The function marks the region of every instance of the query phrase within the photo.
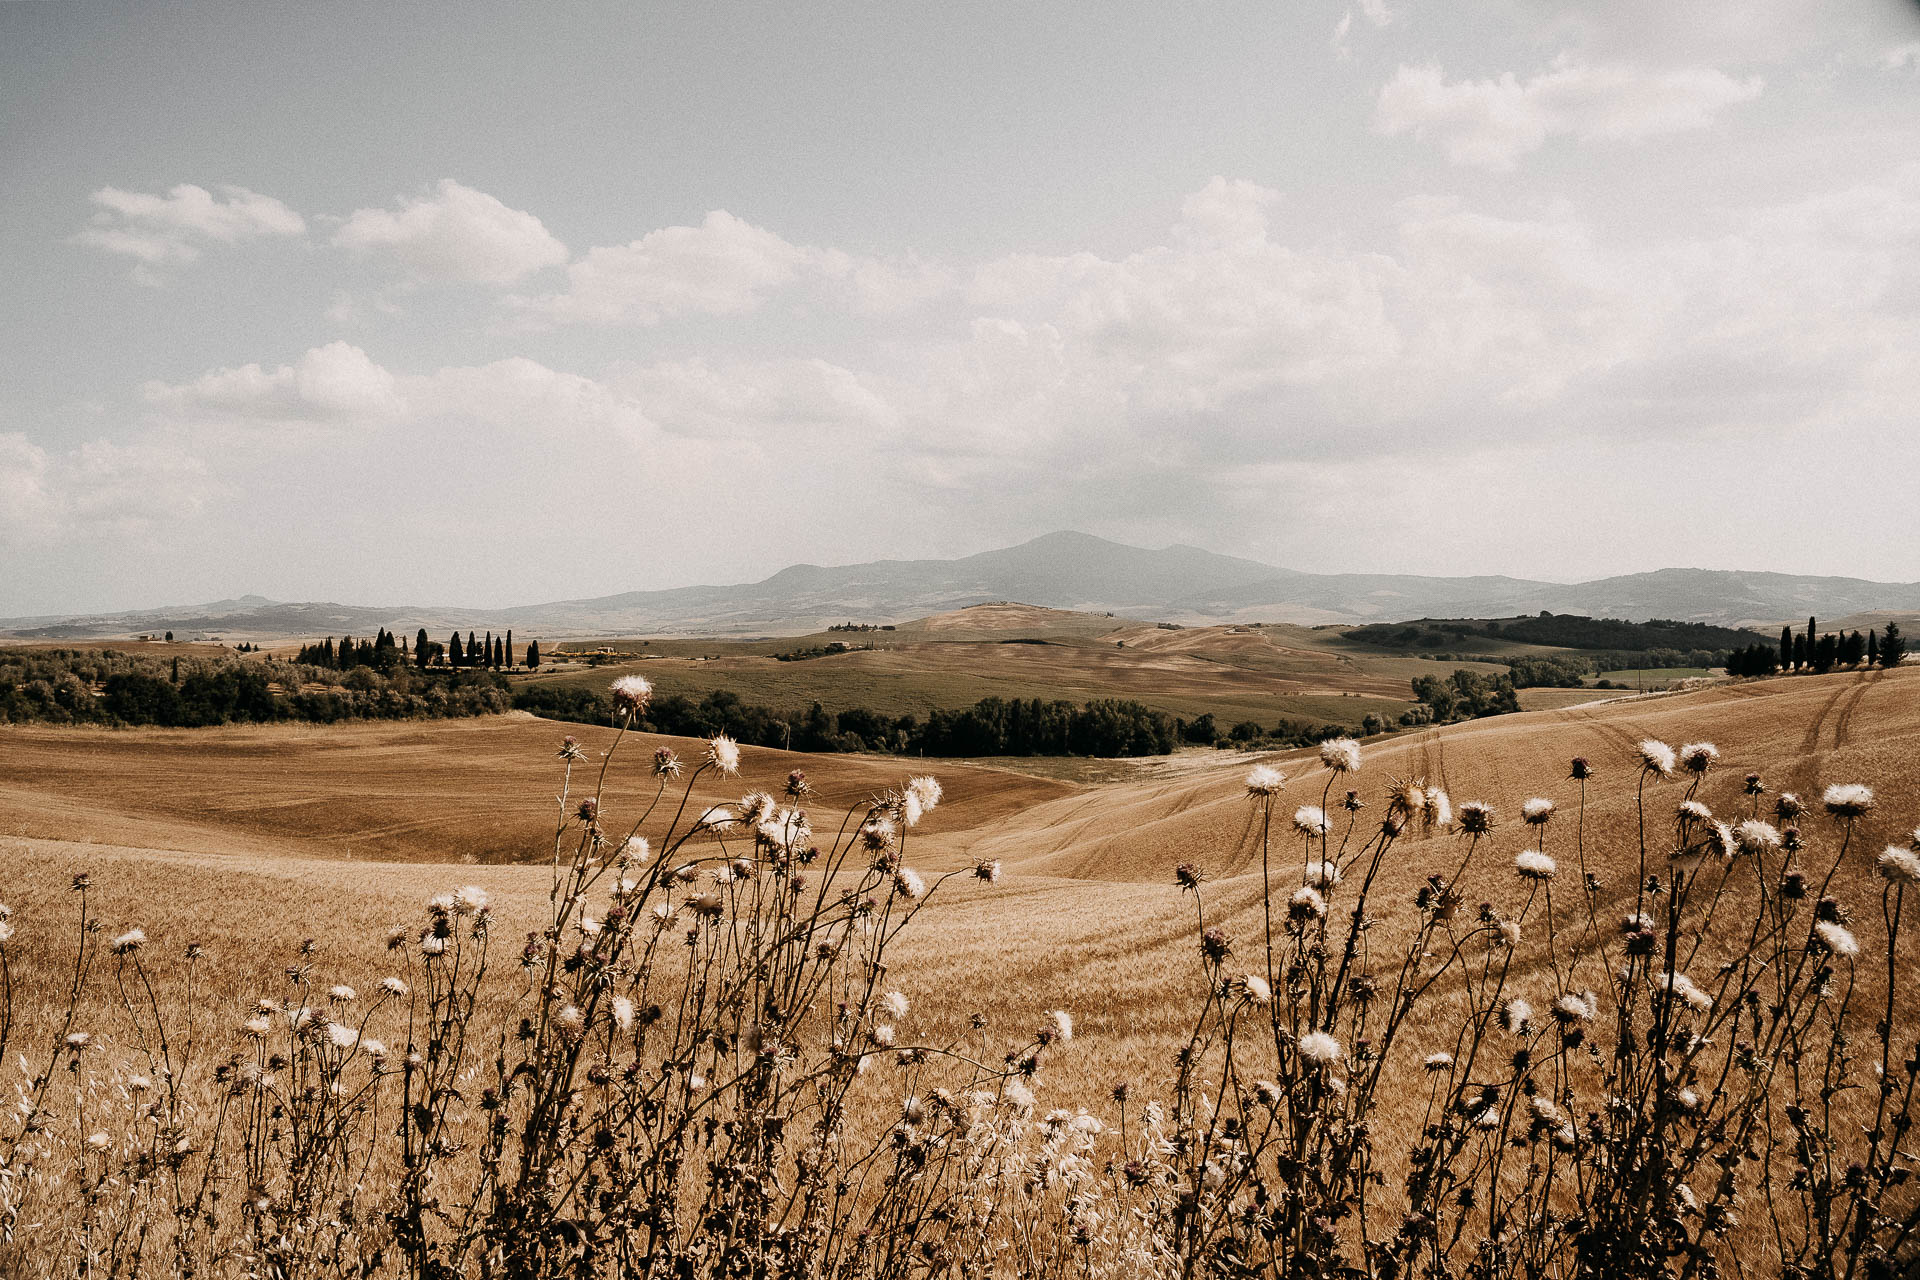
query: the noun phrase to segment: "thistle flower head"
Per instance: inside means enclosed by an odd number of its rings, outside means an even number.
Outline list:
[[[389,976],[382,979],[379,985],[382,992],[389,997],[398,998],[405,997],[408,993],[407,984],[397,976]]]
[[[1296,832],[1305,836],[1323,838],[1330,832],[1330,825],[1326,815],[1318,805],[1302,805],[1296,809],[1293,815],[1293,825]]]
[[[1825,788],[1821,802],[1832,817],[1843,820],[1858,818],[1871,810],[1876,802],[1871,788],[1857,784],[1835,784]]]
[[[461,916],[474,915],[486,911],[489,899],[487,893],[477,886],[468,885],[456,890],[453,896],[453,913]]]
[[[626,840],[621,849],[620,858],[632,866],[644,865],[650,861],[651,855],[650,845],[646,837],[634,836]]]
[[[1528,800],[1522,805],[1522,820],[1529,825],[1544,825],[1550,821],[1555,811],[1554,801],[1543,797],[1536,797]]]
[[[557,754],[559,758],[571,762],[583,762],[586,758],[586,753],[576,737],[572,735],[566,735]]]
[[[1740,851],[1750,855],[1759,856],[1779,850],[1783,841],[1778,830],[1770,824],[1757,819],[1748,819],[1740,822],[1734,829],[1734,837]]]
[[[1046,1013],[1036,1035],[1042,1044],[1055,1043],[1064,1044],[1070,1042],[1074,1035],[1074,1026],[1071,1014],[1063,1010],[1051,1010]]]
[[[1432,1072],[1437,1072],[1449,1070],[1454,1062],[1453,1054],[1443,1051],[1439,1051],[1426,1056],[1423,1063],[1425,1071]]]
[[[1453,825],[1453,811],[1448,793],[1437,787],[1425,788],[1422,804],[1421,815],[1427,826],[1445,829]]]
[[[669,779],[678,778],[683,771],[683,767],[676,753],[668,747],[662,746],[654,751],[652,759],[652,772],[654,776]]]
[[[637,718],[644,714],[650,702],[653,692],[652,684],[642,676],[629,674],[620,677],[611,682],[610,691],[616,711],[628,718]]]
[[[1533,1015],[1533,1008],[1526,999],[1515,997],[1502,1006],[1499,1016],[1500,1025],[1506,1030],[1514,1034],[1525,1034],[1531,1027]]]
[[[344,984],[335,984],[330,989],[328,994],[329,1000],[336,1004],[346,1005],[356,1002],[358,998],[357,991],[351,986]]]
[[[1711,810],[1703,803],[1694,799],[1688,799],[1679,803],[1676,807],[1677,822],[1683,827],[1697,823],[1702,824],[1709,823],[1714,819]]]
[[[1920,857],[1908,849],[1889,845],[1876,861],[1876,873],[1894,885],[1920,884]]]
[[[335,1049],[350,1050],[358,1046],[360,1039],[358,1030],[351,1025],[335,1022],[326,1024],[326,1036]]]
[[[1277,793],[1284,784],[1284,775],[1277,769],[1263,764],[1254,766],[1246,776],[1245,783],[1247,794],[1252,797],[1259,798],[1269,797]]]
[[[916,800],[922,812],[931,812],[937,807],[943,797],[943,786],[937,779],[931,776],[922,775],[909,778],[904,788],[906,795]]]
[[[1302,922],[1324,918],[1327,910],[1326,902],[1321,893],[1312,887],[1302,886],[1291,895],[1288,905],[1288,913],[1291,918]]]
[[[1272,990],[1265,978],[1255,974],[1244,974],[1237,981],[1237,987],[1241,994],[1256,1006],[1265,1006],[1272,1003]]]
[[[114,938],[110,944],[110,949],[113,954],[121,956],[132,954],[148,941],[142,929],[134,928]]]
[[[1460,831],[1466,834],[1477,835],[1485,834],[1491,831],[1494,825],[1495,816],[1493,808],[1484,802],[1473,801],[1461,805],[1458,812],[1458,826]]]
[[[1394,778],[1390,782],[1388,796],[1388,813],[1405,821],[1412,821],[1425,810],[1426,794],[1423,779]]]
[[[738,811],[741,822],[749,826],[756,826],[771,816],[775,809],[775,801],[771,795],[762,791],[755,791],[744,795],[739,803]]]
[[[1720,760],[1720,753],[1714,744],[1702,741],[1683,745],[1679,753],[1680,765],[1692,774],[1703,775]]]
[[[1572,757],[1569,779],[1583,781],[1588,780],[1595,776],[1595,772],[1586,757],[1582,756]]]
[[[740,766],[740,754],[738,744],[729,736],[723,734],[715,736],[709,740],[706,752],[706,761],[711,764],[723,775],[730,776],[737,774]]]
[[[1638,751],[1643,771],[1663,779],[1672,777],[1676,766],[1676,754],[1673,748],[1662,742],[1650,738],[1639,742]]]
[[[1339,1041],[1326,1032],[1312,1032],[1301,1037],[1298,1043],[1298,1050],[1302,1058],[1311,1064],[1324,1068],[1332,1065],[1343,1059],[1344,1051]]]
[[[1726,822],[1714,822],[1707,828],[1706,839],[1707,847],[1718,857],[1722,859],[1732,858],[1739,850],[1738,841],[1731,827]]]
[[[1784,823],[1789,822],[1805,813],[1805,805],[1795,792],[1783,792],[1776,798],[1775,809],[1777,820]]]
[[[1678,999],[1696,1011],[1704,1012],[1712,1007],[1714,998],[1685,974],[1663,973],[1656,980],[1657,985],[1669,991]]]
[[[911,1005],[904,994],[896,990],[887,993],[881,997],[879,1004],[882,1011],[889,1017],[896,1021],[905,1018]]]
[[[1343,737],[1323,741],[1319,748],[1319,758],[1326,768],[1337,774],[1342,774],[1359,771],[1361,767],[1361,748],[1355,740]]]
[[[996,882],[1001,878],[1002,870],[1001,862],[997,860],[985,860],[976,864],[973,874],[977,878],[990,883]]]
[[[1850,930],[1837,922],[1821,920],[1813,925],[1813,938],[1820,947],[1839,958],[1850,959],[1858,955],[1859,944]]]
[[[1515,869],[1522,878],[1535,881],[1543,881],[1552,879],[1557,871],[1556,863],[1550,855],[1537,850],[1527,850],[1515,857]]]
[[[1303,872],[1303,883],[1316,889],[1327,890],[1337,886],[1342,881],[1342,875],[1337,865],[1331,861],[1316,860],[1306,863]]]
[[[1589,1022],[1596,1016],[1598,1009],[1597,997],[1590,991],[1580,995],[1570,993],[1563,995],[1556,1000],[1552,1008],[1553,1018],[1565,1026]]]
[[[894,872],[894,888],[897,893],[908,900],[917,900],[925,896],[927,889],[924,881],[918,873],[909,868],[901,867]]]

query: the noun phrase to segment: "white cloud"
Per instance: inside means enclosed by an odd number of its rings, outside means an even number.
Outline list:
[[[446,178],[429,193],[401,200],[397,209],[360,208],[351,214],[332,236],[332,244],[352,251],[389,256],[415,278],[490,284],[509,284],[545,267],[566,262],[567,251],[535,215],[508,207],[495,197]]]
[[[657,324],[664,317],[681,313],[731,314],[753,310],[774,290],[793,282],[808,268],[842,275],[850,265],[845,256],[802,247],[722,210],[714,210],[698,225],[661,228],[623,246],[596,247],[567,267],[568,287],[564,292],[519,301],[528,315],[558,322]]]
[[[107,440],[92,440],[64,453],[51,453],[19,433],[0,433],[0,545],[29,546],[72,541],[100,533],[123,534],[192,517],[201,511],[211,489],[205,464],[167,442],[148,439],[124,445]]]
[[[665,431],[694,438],[776,440],[784,448],[818,447],[829,442],[852,448],[894,432],[899,420],[894,408],[862,375],[820,359],[712,363],[699,359],[664,362],[629,370],[614,381],[619,390],[628,395]]]
[[[1499,170],[1511,169],[1520,157],[1541,147],[1549,136],[1571,136],[1586,140],[1631,141],[1710,127],[1725,108],[1757,98],[1764,86],[1759,76],[1737,79],[1710,67],[1682,67],[1655,71],[1619,64],[1588,66],[1564,63],[1522,82],[1509,72],[1496,79],[1448,81],[1438,64],[1402,65],[1377,96],[1375,127],[1388,136],[1408,135],[1439,144],[1453,163]]]
[[[158,269],[196,262],[207,242],[234,243],[263,237],[304,235],[305,219],[277,199],[236,186],[220,186],[219,197],[194,184],[179,184],[163,195],[132,192],[109,186],[95,191],[90,200],[100,207],[88,226],[75,236],[76,242],[137,259],[136,277],[146,283],[158,283]]]
[[[262,424],[364,425],[398,417],[404,407],[394,376],[353,345],[338,341],[306,351],[295,363],[268,370],[257,363],[211,371],[188,383],[148,382],[141,390],[147,402],[187,420],[216,420]]]

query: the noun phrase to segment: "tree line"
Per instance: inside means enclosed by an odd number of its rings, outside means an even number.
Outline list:
[[[402,665],[383,671],[364,663],[344,672],[336,667],[225,655],[168,659],[108,650],[0,650],[0,723],[47,723],[190,727],[289,720],[331,722],[343,720],[460,717],[501,712],[511,706],[506,677],[487,671],[422,671]]]
[[[345,636],[337,644],[332,637],[302,646],[295,656],[296,663],[342,671],[365,666],[385,673],[410,664],[422,670],[442,665],[458,669],[483,668],[498,671],[516,666],[513,633],[510,629],[498,637],[489,630],[482,638],[469,629],[464,640],[456,629],[445,642],[432,641],[424,627],[418,630],[410,647],[407,639],[383,628],[372,641]],[[530,670],[539,668],[541,657],[537,640],[526,646],[525,664]]]
[[[1863,637],[1858,630],[1817,634],[1817,619],[1810,616],[1804,633],[1789,626],[1782,627],[1778,645],[1753,644],[1730,655],[1726,665],[1730,676],[1766,676],[1780,671],[1825,673],[1840,667],[1863,668],[1900,666],[1907,653],[1907,643],[1897,623],[1889,622],[1883,634],[1872,628]]]

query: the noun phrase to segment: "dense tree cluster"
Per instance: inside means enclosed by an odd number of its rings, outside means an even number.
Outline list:
[[[1872,628],[1864,637],[1857,631],[1841,631],[1818,634],[1816,617],[1809,617],[1805,632],[1796,632],[1791,626],[1782,628],[1778,648],[1773,654],[1775,668],[1790,671],[1809,671],[1819,674],[1841,667],[1899,666],[1906,654],[1906,643],[1897,623],[1888,623],[1884,636]],[[1736,674],[1767,674],[1762,671]]]
[[[1471,637],[1573,649],[1642,652],[1652,650],[1693,650],[1720,652],[1752,642],[1749,632],[1707,624],[1657,619],[1641,622],[1546,613],[1507,619],[1424,619],[1410,623],[1372,624],[1346,633],[1349,642],[1399,649],[1428,649]]]
[[[744,701],[729,691],[715,691],[696,701],[678,694],[655,697],[638,727],[647,732],[698,737],[724,733],[741,742],[806,751],[870,751],[939,756],[1038,755],[1120,756],[1162,754],[1175,749],[1183,724],[1167,714],[1130,701],[1103,700],[1085,704],[1035,699],[986,698],[969,708],[934,711],[923,721],[913,715],[893,716],[858,708],[833,713],[815,701],[805,713],[786,713]],[[536,683],[515,690],[513,706],[545,717],[606,724],[614,718],[611,698],[597,689]]]
[[[0,651],[0,721],[181,727],[294,720],[327,722],[366,718],[432,718],[486,714],[509,709],[505,678],[488,672],[420,672],[401,664],[383,672],[370,664],[355,664],[349,669],[224,655],[167,659],[107,650],[22,649]]]
[[[1509,677],[1515,688],[1545,687],[1552,688],[1571,688],[1583,685],[1587,676],[1595,672],[1594,664],[1588,658],[1569,656],[1518,657],[1510,662]]]
[[[1432,722],[1441,723],[1507,713],[1520,710],[1515,685],[1509,676],[1487,676],[1465,668],[1457,669],[1448,677],[1425,675],[1413,678],[1411,685],[1416,700],[1429,711]]]

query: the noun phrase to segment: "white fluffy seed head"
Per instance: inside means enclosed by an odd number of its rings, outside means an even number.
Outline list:
[[[1326,1032],[1312,1032],[1299,1039],[1298,1049],[1302,1058],[1313,1064],[1324,1067],[1338,1062],[1345,1054],[1339,1041]]]
[[[1257,798],[1269,797],[1277,793],[1284,783],[1284,775],[1277,769],[1264,764],[1255,766],[1246,774],[1245,784],[1248,795]]]
[[[1319,748],[1319,757],[1325,767],[1338,774],[1360,771],[1361,765],[1361,748],[1355,740],[1348,738],[1336,738],[1323,742]]]
[[[1515,869],[1522,878],[1537,881],[1544,881],[1553,878],[1557,871],[1557,866],[1553,858],[1545,853],[1537,850],[1528,850],[1517,855],[1515,859]]]
[[[1896,846],[1888,846],[1878,858],[1876,864],[1876,871],[1884,879],[1895,885],[1920,884],[1920,857],[1910,850]]]
[[[1536,797],[1528,800],[1522,805],[1522,817],[1524,822],[1530,825],[1542,825],[1548,822],[1554,814],[1555,806],[1553,800],[1542,797]]]
[[[1835,784],[1826,788],[1822,798],[1824,806],[1829,814],[1840,819],[1856,818],[1870,811],[1875,805],[1874,793],[1869,786],[1857,784]]]
[[[1644,770],[1661,778],[1671,777],[1676,767],[1676,753],[1672,747],[1658,740],[1650,738],[1639,742],[1638,751]]]

